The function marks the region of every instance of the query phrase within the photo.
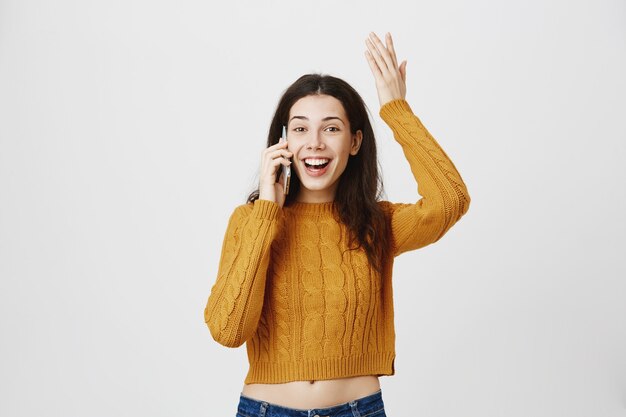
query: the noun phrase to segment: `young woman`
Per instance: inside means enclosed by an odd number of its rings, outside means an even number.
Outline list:
[[[301,77],[284,92],[270,126],[267,147],[262,154],[259,188],[231,214],[224,240],[217,277],[203,315],[214,339],[225,346],[236,347],[246,343],[249,365],[236,416],[257,417],[385,416],[378,376],[394,374],[395,345],[394,316],[391,279],[394,257],[438,241],[467,211],[471,201],[464,183],[450,159],[405,102],[406,61],[398,65],[391,36],[387,34],[384,44],[373,32],[366,41],[366,58],[374,77],[381,107],[379,113],[402,148],[418,186],[420,200],[413,204],[381,201],[382,183],[379,176],[375,137],[362,98],[347,83],[335,77],[312,74]],[[292,168],[290,188],[285,196],[283,166]],[[287,141],[280,140],[283,125],[287,132]]]

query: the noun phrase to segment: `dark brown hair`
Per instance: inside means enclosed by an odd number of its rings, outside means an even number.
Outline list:
[[[348,118],[352,135],[361,129],[363,136],[358,154],[350,156],[346,167],[339,180],[335,201],[340,221],[346,225],[349,231],[349,249],[354,250],[363,247],[371,265],[381,274],[384,268],[384,262],[390,251],[389,225],[381,208],[377,203],[384,191],[383,183],[379,170],[375,137],[368,115],[367,108],[361,96],[346,82],[333,76],[318,74],[308,74],[301,77],[285,90],[278,104],[268,132],[267,147],[277,144],[282,130],[282,126],[287,124],[290,109],[299,99],[311,95],[328,95],[336,98],[342,103]],[[296,199],[300,188],[300,182],[293,169],[290,186],[284,205],[287,206]],[[247,202],[252,203],[260,197],[258,188],[249,195]],[[355,240],[359,242],[355,248],[351,247]],[[281,172],[279,168],[276,177],[277,182]]]

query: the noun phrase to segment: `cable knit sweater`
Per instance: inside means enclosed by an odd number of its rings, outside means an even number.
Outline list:
[[[347,250],[347,228],[335,219],[335,203],[295,203],[282,207],[268,199],[237,206],[230,217],[223,244],[217,277],[204,312],[204,317],[213,338],[222,345],[235,348],[246,342],[249,367],[245,383],[281,383],[299,380],[319,380],[364,375],[393,375],[395,354],[394,313],[392,291],[392,258],[388,261],[381,276],[370,265],[364,250]],[[380,108],[380,115],[393,131],[395,139],[402,147],[418,186],[417,191],[422,198],[413,204],[382,201],[378,202],[390,219],[392,239],[392,256],[423,247],[439,240],[468,210],[470,199],[465,184],[452,162],[404,100],[393,100]]]

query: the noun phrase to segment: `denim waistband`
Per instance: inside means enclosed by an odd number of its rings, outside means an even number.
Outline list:
[[[370,415],[380,411],[384,409],[384,404],[382,398],[382,390],[378,391],[370,395],[330,407],[310,409],[298,409],[286,407],[247,397],[241,394],[238,406],[238,414],[244,417],[331,417],[358,417]]]

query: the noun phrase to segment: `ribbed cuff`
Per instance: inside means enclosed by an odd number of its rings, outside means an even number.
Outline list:
[[[269,200],[258,199],[253,202],[254,206],[251,213],[255,218],[270,220],[274,220],[278,218],[280,207],[277,203]]]
[[[387,122],[389,120],[396,118],[405,116],[407,113],[414,114],[410,106],[406,100],[402,99],[396,99],[386,103],[386,104],[381,107],[379,114],[382,119]]]
[[[252,362],[245,380],[245,384],[256,383],[280,383],[304,380],[323,380],[362,375],[394,375],[395,352],[382,352],[355,356],[304,360],[293,362]]]

